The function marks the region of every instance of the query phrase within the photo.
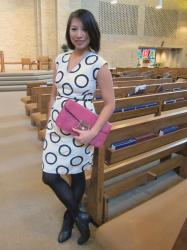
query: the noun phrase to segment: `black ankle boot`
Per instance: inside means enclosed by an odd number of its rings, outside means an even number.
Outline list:
[[[87,217],[85,218],[83,217],[81,212],[79,212],[77,216],[74,221],[75,221],[75,223],[81,235],[77,242],[80,245],[84,244],[90,237],[89,222],[88,218]]]
[[[58,236],[58,242],[61,243],[65,242],[66,241],[71,237],[72,233],[73,224],[74,222],[68,211],[69,210],[67,210],[64,215],[64,219],[62,227],[60,232]]]

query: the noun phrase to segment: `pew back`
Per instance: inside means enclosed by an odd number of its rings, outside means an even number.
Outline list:
[[[187,89],[187,82],[175,82],[171,83],[158,83],[144,86],[146,85],[142,84],[144,85],[142,86],[146,88],[142,91],[137,92],[137,93],[138,94],[134,94],[137,88],[137,86],[126,86],[118,87],[114,86],[114,91],[116,99],[117,98],[121,98],[126,97],[132,95],[140,95],[151,94],[161,92],[176,91],[178,88],[178,90]],[[100,89],[96,89],[96,93],[95,94],[96,100],[100,98],[101,98],[101,91]],[[139,86],[141,86],[140,84]]]
[[[163,83],[169,83],[173,82],[172,78],[166,78],[168,79],[162,78],[160,79],[147,79],[139,80],[123,81],[117,81],[117,79],[115,80],[113,80],[114,86],[119,86],[117,87],[124,86],[136,86],[145,84],[150,85],[150,84]]]

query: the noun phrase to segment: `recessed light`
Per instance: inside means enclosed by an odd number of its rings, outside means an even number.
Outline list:
[[[158,3],[155,8],[158,9],[162,9],[163,7],[163,1],[162,0],[158,0]]]
[[[111,2],[109,3],[113,4],[117,4],[117,0],[111,0]]]

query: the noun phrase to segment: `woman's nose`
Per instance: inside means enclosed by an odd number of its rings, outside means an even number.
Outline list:
[[[77,35],[78,37],[82,37],[84,33],[83,30],[78,30]]]

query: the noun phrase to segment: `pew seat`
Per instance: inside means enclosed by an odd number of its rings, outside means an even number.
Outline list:
[[[27,115],[29,115],[33,113],[38,111],[37,104],[38,103],[26,103],[25,106],[25,110]]]
[[[103,249],[120,250],[171,250],[173,246],[187,215],[187,180],[185,179],[170,189],[146,202],[124,213],[100,226],[96,231],[96,239],[101,245]],[[182,248],[187,250],[187,245],[186,248]]]
[[[23,98],[22,96],[20,100],[25,104],[32,102],[31,101],[31,97],[29,96],[23,96]]]
[[[39,129],[44,128],[46,126],[47,118],[47,114],[42,114],[39,112],[34,112],[36,113],[31,113],[31,125],[35,126]]]
[[[28,95],[21,97],[20,101],[21,100],[24,104],[31,103],[31,89],[34,87],[45,86],[46,84],[46,82],[42,81],[40,82],[32,82],[27,84],[27,88],[26,93]]]

